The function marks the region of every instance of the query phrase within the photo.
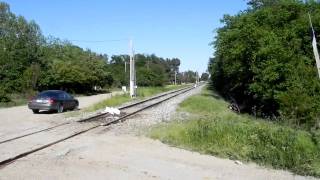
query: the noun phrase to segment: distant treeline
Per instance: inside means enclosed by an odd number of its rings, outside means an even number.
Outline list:
[[[67,41],[62,41],[53,37],[46,37],[42,34],[39,26],[33,21],[27,21],[23,16],[17,16],[11,12],[8,4],[0,1],[0,98],[0,102],[10,101],[8,94],[15,93],[25,93],[49,89],[62,89],[70,91],[68,92],[81,93],[92,92],[95,87],[107,88],[112,86],[119,87],[124,85],[128,85],[129,71],[129,64],[127,64],[127,70],[125,74],[124,69],[124,61],[129,62],[129,55],[112,56],[110,60],[106,54],[98,54],[89,50],[85,50]],[[190,82],[194,80],[194,77],[184,77],[179,72],[180,60],[176,58],[170,59],[166,59],[153,55],[137,54],[135,57],[136,63],[138,86],[160,86],[174,82],[175,72],[178,72],[178,81]]]
[[[180,60],[177,58],[170,59],[166,58],[166,59],[153,55],[135,54],[137,83],[138,86],[161,86],[167,84],[174,84],[176,80],[176,84],[187,83],[193,83],[196,81],[197,73],[193,71],[179,72]],[[113,55],[110,60],[108,64],[109,64],[111,74],[114,79],[114,86],[129,85],[129,55]],[[205,79],[206,75],[203,75],[204,79]],[[126,72],[125,69],[125,62],[126,64]]]
[[[180,60],[176,58],[170,59],[164,59],[155,55],[135,54],[135,60],[137,84],[139,86],[161,86],[170,82],[174,82],[174,76],[175,72],[179,72]],[[129,72],[130,74],[129,67],[130,67],[129,62],[129,55],[112,55],[109,63],[110,67],[110,71],[115,81],[114,83],[116,86],[127,85],[129,84]],[[125,62],[126,64],[126,73],[125,70]]]
[[[197,74],[196,72],[190,70],[183,72],[179,72],[180,60],[177,58],[171,58],[173,59],[158,57],[152,53],[152,55],[142,54],[135,54],[135,60],[137,83],[138,86],[162,86],[166,84],[173,84],[192,83],[196,82]],[[117,87],[129,85],[129,59],[129,55],[113,55],[108,62],[109,71],[114,79],[113,85]],[[203,72],[202,76],[202,80],[208,80],[209,74]]]
[[[310,0],[305,2],[298,0],[252,0],[248,2],[249,8],[233,16],[225,15],[223,19],[224,26],[218,29],[216,39],[213,43],[215,50],[214,57],[210,61],[210,70],[212,82],[216,90],[225,97],[238,104],[244,112],[249,112],[258,116],[268,117],[272,119],[288,122],[293,125],[310,129],[315,128],[319,128],[320,114],[320,82],[317,71],[312,46],[312,36],[309,23],[308,12],[310,12],[316,32],[320,33],[320,4],[316,1]],[[320,41],[320,36],[316,38]]]

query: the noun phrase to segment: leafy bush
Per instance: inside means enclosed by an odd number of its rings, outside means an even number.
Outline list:
[[[65,89],[69,91],[80,93],[93,91],[94,86],[98,86],[102,87],[106,86],[110,87],[113,81],[113,79],[108,71],[107,62],[99,56],[89,51],[85,51],[78,47],[68,43],[63,43],[59,44],[51,45],[47,50],[46,58],[47,62],[41,73],[38,83],[38,87],[41,89]],[[59,53],[54,53],[61,50],[62,48],[64,56],[60,57],[61,52]],[[59,45],[59,47],[55,46]]]
[[[11,100],[7,94],[6,92],[5,94],[5,91],[1,89],[0,90],[0,103],[6,103],[11,101]]]

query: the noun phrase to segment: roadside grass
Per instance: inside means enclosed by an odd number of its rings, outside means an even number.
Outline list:
[[[265,166],[270,166],[281,169],[286,169],[301,175],[311,175],[320,177],[320,132],[312,134],[306,131],[294,129],[286,126],[255,118],[248,115],[240,115],[233,112],[228,109],[228,104],[212,92],[208,90],[203,90],[202,94],[190,97],[180,104],[179,111],[185,111],[193,114],[192,118],[183,120],[181,119],[158,125],[151,129],[150,134],[150,138],[158,139],[165,143],[187,149],[221,157],[240,160],[247,162],[252,161]]]
[[[99,102],[89,107],[85,108],[84,108],[80,111],[75,111],[69,112],[65,114],[65,117],[75,117],[81,115],[82,112],[92,112],[105,108],[106,106],[111,107],[118,106],[125,103],[132,101],[133,99],[131,99],[129,94],[127,93],[125,94],[121,94],[115,95],[110,98],[102,100]],[[190,86],[191,85],[165,85],[167,86],[159,87],[140,87],[137,92],[137,98],[135,98],[135,100],[140,100],[160,93]]]
[[[23,105],[27,104],[29,98],[33,96],[30,95],[20,94],[11,94],[7,96],[9,97],[11,101],[7,102],[0,102],[0,108],[6,108],[10,107]]]
[[[84,109],[85,112],[92,112],[101,109],[105,108],[107,106],[118,106],[127,102],[132,101],[132,100],[127,92],[126,94],[124,94],[116,95],[108,99],[103,100],[89,107]],[[188,86],[186,85],[166,85],[168,86],[158,87],[142,87],[138,88],[137,93],[137,98],[135,99],[143,99],[160,93],[177,89],[182,88]]]
[[[165,85],[167,86],[157,87],[142,87],[138,88],[137,93],[137,97],[139,98],[143,98],[148,97],[161,93],[168,91],[169,91],[189,86],[191,85]]]
[[[89,107],[84,109],[85,112],[92,112],[106,107],[107,106],[117,106],[127,102],[131,100],[131,99],[128,93],[124,94],[122,94],[116,95],[110,98],[99,102]]]

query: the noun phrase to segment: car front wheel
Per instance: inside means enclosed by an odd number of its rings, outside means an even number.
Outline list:
[[[38,109],[34,109],[32,110],[34,114],[40,113],[39,112],[39,110]]]

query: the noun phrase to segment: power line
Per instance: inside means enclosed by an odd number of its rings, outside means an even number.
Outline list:
[[[99,43],[112,42],[127,41],[130,39],[111,39],[109,40],[67,40],[73,42],[77,42],[92,43]]]

